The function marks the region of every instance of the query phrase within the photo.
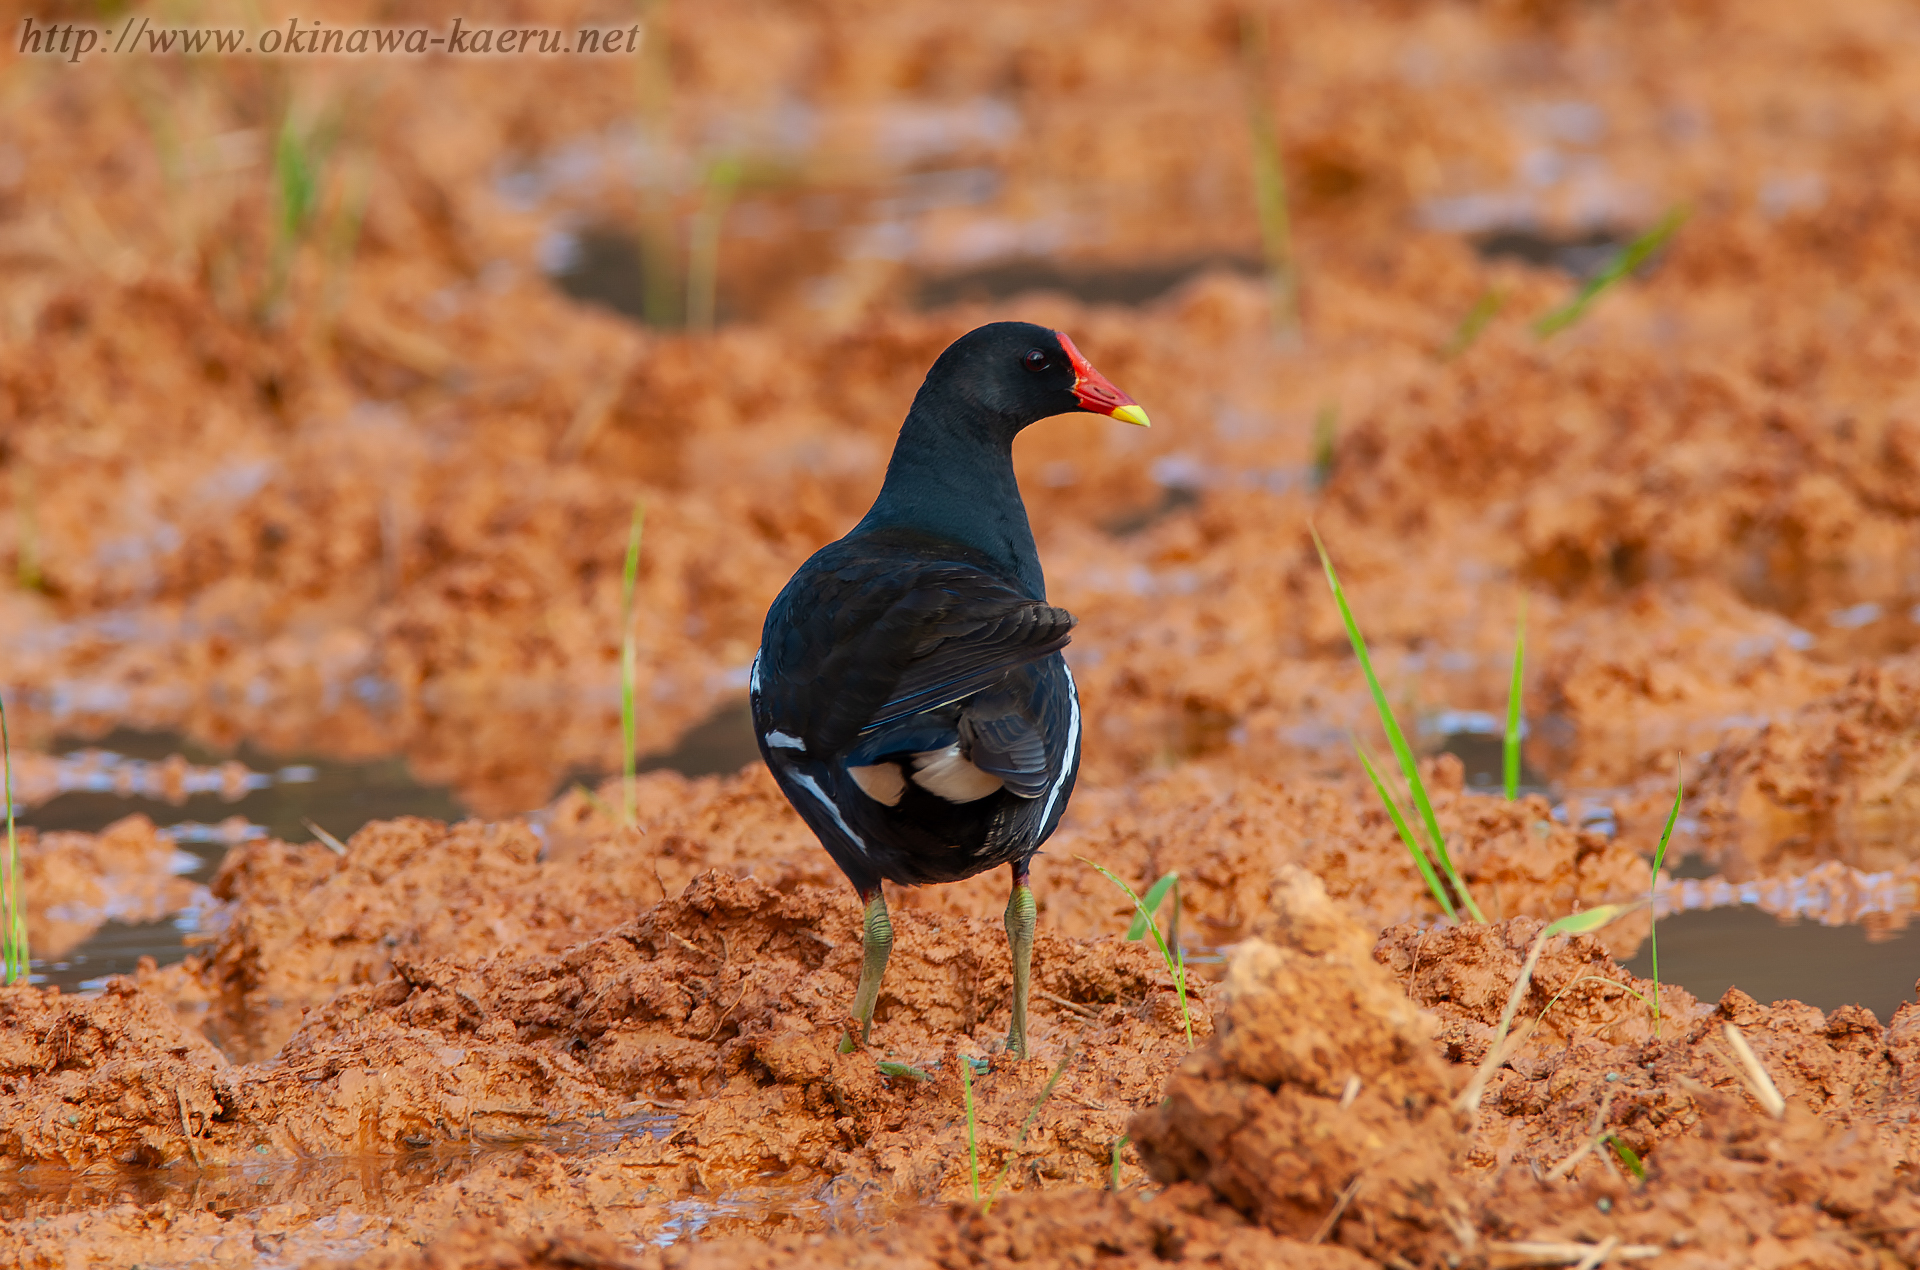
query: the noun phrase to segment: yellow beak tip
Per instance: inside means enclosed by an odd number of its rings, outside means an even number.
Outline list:
[[[1150,421],[1145,411],[1135,403],[1117,407],[1112,413],[1112,417],[1127,423],[1143,427],[1151,427]]]

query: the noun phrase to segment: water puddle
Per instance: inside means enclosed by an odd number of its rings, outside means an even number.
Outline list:
[[[1883,1025],[1902,1004],[1915,1000],[1915,980],[1920,974],[1920,937],[1911,929],[1890,930],[1861,925],[1824,925],[1814,921],[1783,918],[1754,906],[1735,906],[1678,913],[1658,920],[1658,951],[1661,982],[1680,985],[1708,1004],[1716,1003],[1729,987],[1737,987],[1765,1005],[1790,998],[1830,1011],[1844,1005],[1865,1005]],[[1652,977],[1652,949],[1646,945],[1625,966],[1636,976]]]
[[[1907,924],[1920,902],[1920,869],[1869,873],[1830,861],[1801,876],[1734,883],[1710,872],[1698,857],[1685,855],[1689,826],[1683,821],[1667,865],[1674,881],[1657,900],[1661,978],[1712,1004],[1734,985],[1764,1004],[1793,998],[1827,1011],[1846,1005],[1865,1005],[1884,1024],[1903,1003],[1916,1000],[1916,978],[1920,976],[1920,941]],[[1462,759],[1470,791],[1486,794],[1503,793],[1503,722],[1490,715],[1453,711],[1437,717],[1429,726],[1444,733],[1443,750]],[[1555,819],[1612,835],[1617,821],[1606,792],[1567,793],[1555,806]],[[1520,792],[1554,795],[1546,778],[1522,760]],[[1652,950],[1645,944],[1626,965],[1636,976],[1652,976]]]

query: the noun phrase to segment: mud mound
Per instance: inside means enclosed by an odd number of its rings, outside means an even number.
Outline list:
[[[1094,873],[1060,857],[1085,856],[1142,883],[1173,869],[1180,872],[1184,920],[1199,943],[1220,947],[1244,937],[1264,915],[1289,868],[1302,868],[1322,879],[1329,893],[1365,924],[1376,927],[1440,914],[1374,791],[1360,782],[1282,781],[1191,766],[1122,790],[1091,789],[1078,796],[1077,809],[1042,865],[1042,900],[1048,921],[1073,931],[1112,930],[1131,918],[1125,899]],[[1466,792],[1458,759],[1444,756],[1426,765],[1427,780],[1452,857],[1476,896],[1491,913],[1551,916],[1585,905],[1632,897],[1645,886],[1644,864],[1628,847],[1600,833],[1575,829],[1554,818],[1546,801],[1534,795],[1515,802]],[[911,903],[982,905],[990,899],[978,881],[971,896],[964,887],[934,888],[915,896]],[[1631,950],[1645,924],[1624,923],[1610,935],[1623,953]]]
[[[150,818],[137,814],[115,822],[96,835],[72,832],[37,833],[29,827],[18,830],[30,949],[35,957],[53,961],[79,944],[109,920],[133,923],[156,921],[186,908],[202,891],[179,876],[176,865],[181,853],[172,841],[158,835]]]
[[[1911,840],[1920,823],[1920,658],[1907,657],[1857,669],[1842,688],[1714,752],[1699,779],[1699,813],[1706,852],[1732,881],[1783,873],[1805,873],[1821,862],[1836,860],[1863,870],[1888,870],[1914,861]]]
[[[833,1176],[876,1189],[890,1204],[913,1193],[950,1191],[964,1175],[957,1044],[995,1050],[1006,1023],[1012,975],[1003,932],[992,922],[902,913],[869,1052],[838,1052],[861,957],[854,920],[837,894],[804,887],[788,895],[716,872],[610,934],[553,957],[504,954],[470,966],[448,961],[404,966],[385,984],[345,991],[297,1032],[283,1053],[289,1065],[304,1065],[307,1053],[351,1050],[367,1030],[436,1034],[440,1046],[476,1045],[506,1036],[582,1064],[607,1097],[672,1110],[675,1127],[666,1138],[628,1141],[615,1155],[672,1177],[691,1169],[709,1192],[775,1174],[796,1182]],[[975,1096],[983,1170],[1005,1163],[1011,1187],[1103,1177],[1127,1108],[1145,1099],[1185,1047],[1166,971],[1142,946],[1118,940],[1073,941],[1042,934],[1034,962],[1042,1050],[1056,1057],[1016,1065],[999,1056]],[[1053,1098],[1080,1100],[1066,1121],[1036,1120],[1016,1158],[1014,1138],[1052,1066],[1064,1069]],[[919,1075],[883,1076],[874,1061],[881,1056],[913,1066]],[[1193,1000],[1196,1036],[1209,1031],[1205,1001]]]
[[[733,777],[693,779],[653,773],[635,782],[636,826],[623,829],[608,809],[620,802],[618,782],[607,783],[598,802],[575,790],[529,820],[449,825],[418,819],[373,823],[354,836],[344,855],[265,839],[231,850],[210,889],[225,904],[205,922],[208,948],[189,961],[179,991],[212,999],[204,1028],[236,1059],[265,1059],[291,1035],[303,1011],[323,1005],[346,987],[385,981],[397,962],[478,961],[504,946],[557,953],[609,931],[711,869],[754,878],[773,889],[844,888],[840,876],[760,765]],[[1125,896],[1076,857],[1092,858],[1143,888],[1166,870],[1179,870],[1188,941],[1218,947],[1241,937],[1266,906],[1278,871],[1293,864],[1325,877],[1330,891],[1371,924],[1383,925],[1434,912],[1427,890],[1371,790],[1356,785],[1291,783],[1192,769],[1128,790],[1092,788],[1084,794],[1036,873],[1043,931],[1081,938],[1123,930],[1132,918]],[[1463,791],[1457,760],[1429,764],[1439,818],[1468,882],[1494,912],[1547,914],[1636,895],[1644,883],[1638,856],[1607,836],[1566,827],[1538,797],[1512,803]],[[1004,878],[994,873],[956,885],[895,891],[895,908],[960,918],[996,912],[1004,903]],[[1629,952],[1642,926],[1627,920],[1608,936]]]
[[[14,1008],[38,1012],[20,1026],[41,1048],[18,1059],[21,1095],[14,1116],[21,1158],[41,1162],[218,1162],[360,1152],[392,1152],[522,1135],[562,1123],[674,1113],[671,1137],[637,1133],[604,1166],[662,1169],[676,1199],[693,1186],[716,1191],[776,1172],[797,1181],[853,1176],[894,1200],[957,1186],[962,1174],[958,1043],[993,1051],[1006,1027],[1012,970],[999,924],[903,912],[874,1034],[879,1052],[838,1052],[861,957],[853,917],[836,893],[806,887],[789,894],[715,872],[610,933],[557,954],[507,952],[476,961],[394,959],[389,978],[344,990],[309,1016],[272,1063],[233,1066],[127,979],[103,1003],[18,990]],[[1008,1188],[1104,1177],[1128,1108],[1146,1099],[1184,1049],[1180,1019],[1163,966],[1138,943],[1070,940],[1043,933],[1035,956],[1036,1035],[1049,1060],[1014,1064],[999,1056],[977,1092],[979,1147],[985,1167],[1006,1166]],[[1073,1113],[1021,1126],[1052,1066],[1062,1070],[1055,1096]],[[68,1035],[91,1028],[110,1039],[64,1061]],[[1209,1034],[1204,984],[1189,999],[1197,1037]],[[71,1103],[73,1133],[48,1131],[49,1107]],[[916,1074],[884,1076],[875,1064],[882,1054],[913,1066]]]
[[[5,1081],[5,1105],[0,1111],[0,1153],[22,1163],[153,1165],[186,1155],[185,1135],[197,1124],[203,1128],[224,1110],[220,1097],[231,1071],[226,1059],[201,1036],[182,1027],[170,1010],[126,979],[114,979],[107,993],[83,999],[20,986],[0,990],[0,1079]]]
[[[1319,1241],[1347,1224],[1344,1241],[1375,1258],[1409,1255],[1418,1261],[1435,1235],[1465,1221],[1466,1203],[1451,1173],[1465,1123],[1449,1106],[1454,1081],[1431,1044],[1431,1021],[1412,1005],[1392,978],[1373,962],[1365,933],[1334,906],[1317,880],[1294,869],[1276,887],[1272,919],[1234,953],[1224,987],[1225,1012],[1218,1040],[1174,1074],[1161,1105],[1134,1118],[1129,1127],[1152,1175],[1160,1182],[1199,1181],[1278,1235]]]
[[[1920,1160],[1920,1125],[1916,1124],[1915,1036],[1920,1034],[1920,1008],[1909,1003],[1884,1027],[1863,1007],[1843,1007],[1828,1014],[1794,1001],[1762,1006],[1734,988],[1712,1009],[1674,985],[1661,986],[1659,1035],[1652,1017],[1653,984],[1624,971],[1591,935],[1550,939],[1515,1016],[1513,1036],[1526,1038],[1495,1073],[1482,1100],[1469,1165],[1477,1170],[1527,1161],[1540,1170],[1559,1164],[1596,1133],[1611,1132],[1643,1157],[1659,1158],[1671,1143],[1701,1130],[1704,1115],[1696,1101],[1706,1090],[1739,1091],[1741,1078],[1721,1033],[1723,1023],[1738,1024],[1784,1097],[1840,1134],[1854,1133],[1903,1169]],[[1522,964],[1542,925],[1532,918],[1499,924],[1423,930],[1405,926],[1385,930],[1373,956],[1440,1020],[1437,1040],[1449,1061],[1475,1068],[1483,1061]]]
[[[349,1262],[326,1263],[314,1270],[537,1270],[560,1266],[585,1270],[810,1270],[923,1270],[1016,1263],[1042,1270],[1088,1265],[1090,1253],[1117,1270],[1168,1265],[1212,1265],[1234,1270],[1282,1264],[1307,1270],[1358,1270],[1375,1264],[1346,1249],[1281,1239],[1245,1222],[1201,1187],[1176,1187],[1151,1200],[1134,1193],[1081,1192],[1065,1204],[1058,1198],[1013,1197],[983,1213],[969,1205],[909,1214],[897,1225],[859,1236],[793,1236],[761,1242],[721,1241],[631,1252],[609,1241],[562,1232],[514,1236],[480,1224],[462,1225],[423,1249],[371,1254]]]

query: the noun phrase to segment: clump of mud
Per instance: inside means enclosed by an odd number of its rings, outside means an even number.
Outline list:
[[[206,894],[180,876],[183,855],[171,840],[160,835],[148,817],[134,814],[110,825],[97,834],[62,831],[39,833],[30,828],[19,829],[18,836],[30,949],[35,957],[55,961],[111,920],[133,923],[156,921],[178,912]]]
[[[1863,870],[1891,870],[1914,864],[1910,843],[1920,828],[1920,659],[1905,657],[1858,668],[1841,688],[1715,752],[1700,780],[1703,843],[1730,879],[1803,872],[1834,859]]]
[[[1453,1171],[1467,1122],[1452,1106],[1453,1080],[1432,1041],[1433,1022],[1371,957],[1372,940],[1333,905],[1317,880],[1295,869],[1277,883],[1272,918],[1235,951],[1224,986],[1224,1011],[1217,1041],[1173,1075],[1161,1105],[1136,1117],[1129,1126],[1152,1176],[1164,1184],[1196,1180],[1276,1234],[1318,1243],[1345,1229],[1345,1242],[1373,1258],[1422,1257],[1422,1250],[1444,1231],[1468,1229],[1466,1203]]]

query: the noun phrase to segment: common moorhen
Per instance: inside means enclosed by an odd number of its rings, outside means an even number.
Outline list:
[[[913,885],[957,881],[1005,863],[1012,867],[1012,890],[1005,916],[1015,978],[1008,1050],[1025,1057],[1029,970],[1036,915],[1028,865],[1063,815],[1080,762],[1081,720],[1076,688],[1061,653],[1076,619],[1046,602],[1043,573],[1012,465],[1011,445],[1022,428],[1050,416],[1085,410],[1148,427],[1147,413],[1090,365],[1065,334],[1028,323],[1000,322],[977,328],[948,347],[932,367],[907,413],[878,498],[852,532],[814,554],[784,587],[769,611],[749,682],[760,752],[781,788],[856,889],[864,904],[864,961],[852,1014],[865,1043],[893,936],[880,882]]]

